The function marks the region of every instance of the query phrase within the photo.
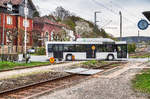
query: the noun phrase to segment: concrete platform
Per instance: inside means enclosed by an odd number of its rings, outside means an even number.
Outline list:
[[[80,68],[77,68],[73,69],[65,70],[65,72],[75,74],[87,75],[91,75],[104,71],[102,70],[96,69],[92,69]]]

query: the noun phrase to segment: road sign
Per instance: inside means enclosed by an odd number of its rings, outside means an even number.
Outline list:
[[[95,46],[93,44],[92,49],[93,50],[95,50]]]
[[[25,27],[29,27],[29,23],[28,20],[24,20],[24,24],[23,22],[24,26]]]
[[[143,19],[139,21],[138,24],[138,28],[142,30],[144,30],[148,28],[149,24],[146,20]]]
[[[28,12],[29,14],[28,8],[24,8],[24,14],[27,15],[28,15]]]
[[[48,60],[52,63],[54,63],[55,59],[52,57]]]

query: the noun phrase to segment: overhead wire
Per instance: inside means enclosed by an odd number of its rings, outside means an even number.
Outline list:
[[[137,18],[135,19],[140,19],[140,17],[136,15],[135,15],[132,13],[131,13],[122,6],[119,5],[121,4],[116,3],[116,2],[111,0],[110,2],[113,6],[114,5],[119,8],[125,11],[126,13],[127,14],[132,17]]]
[[[113,10],[109,8],[103,4],[95,0],[91,0],[96,4],[99,5],[107,10],[112,13],[116,15],[119,14]],[[123,17],[124,19],[135,25],[135,22],[134,22],[128,18],[124,16]]]

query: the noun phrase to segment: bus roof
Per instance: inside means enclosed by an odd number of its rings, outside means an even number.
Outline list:
[[[51,41],[45,43],[47,44],[127,44],[126,41],[115,41],[111,39],[107,38],[80,38],[78,39],[76,40],[78,41]]]
[[[127,42],[125,41],[116,41],[115,44],[127,44]]]
[[[101,42],[82,42],[70,41],[61,41],[63,42],[59,41],[49,41],[51,42],[46,42],[46,44],[104,44]]]
[[[77,42],[113,42],[115,41],[109,38],[79,38],[78,37]]]

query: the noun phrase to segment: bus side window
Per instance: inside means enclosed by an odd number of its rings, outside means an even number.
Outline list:
[[[97,45],[97,51],[99,52],[103,52],[103,46],[101,45]]]
[[[64,49],[63,45],[59,45],[59,51],[63,51]]]
[[[58,46],[59,45],[53,45],[52,49],[53,47],[53,51],[59,51]]]
[[[70,44],[66,44],[68,45],[64,45],[64,51],[67,52],[74,52],[75,50],[75,46]]]
[[[75,47],[76,51],[77,52],[86,52],[86,45],[76,45],[76,49]]]
[[[107,52],[114,52],[114,46],[111,44],[107,44],[106,47]]]
[[[48,45],[48,52],[52,52],[53,51],[52,48],[53,45],[49,44]]]
[[[68,50],[68,46],[66,45],[64,45],[64,52],[67,52]]]
[[[102,45],[102,52],[106,52],[106,45]]]
[[[121,46],[117,46],[117,51],[120,52],[121,50]]]

